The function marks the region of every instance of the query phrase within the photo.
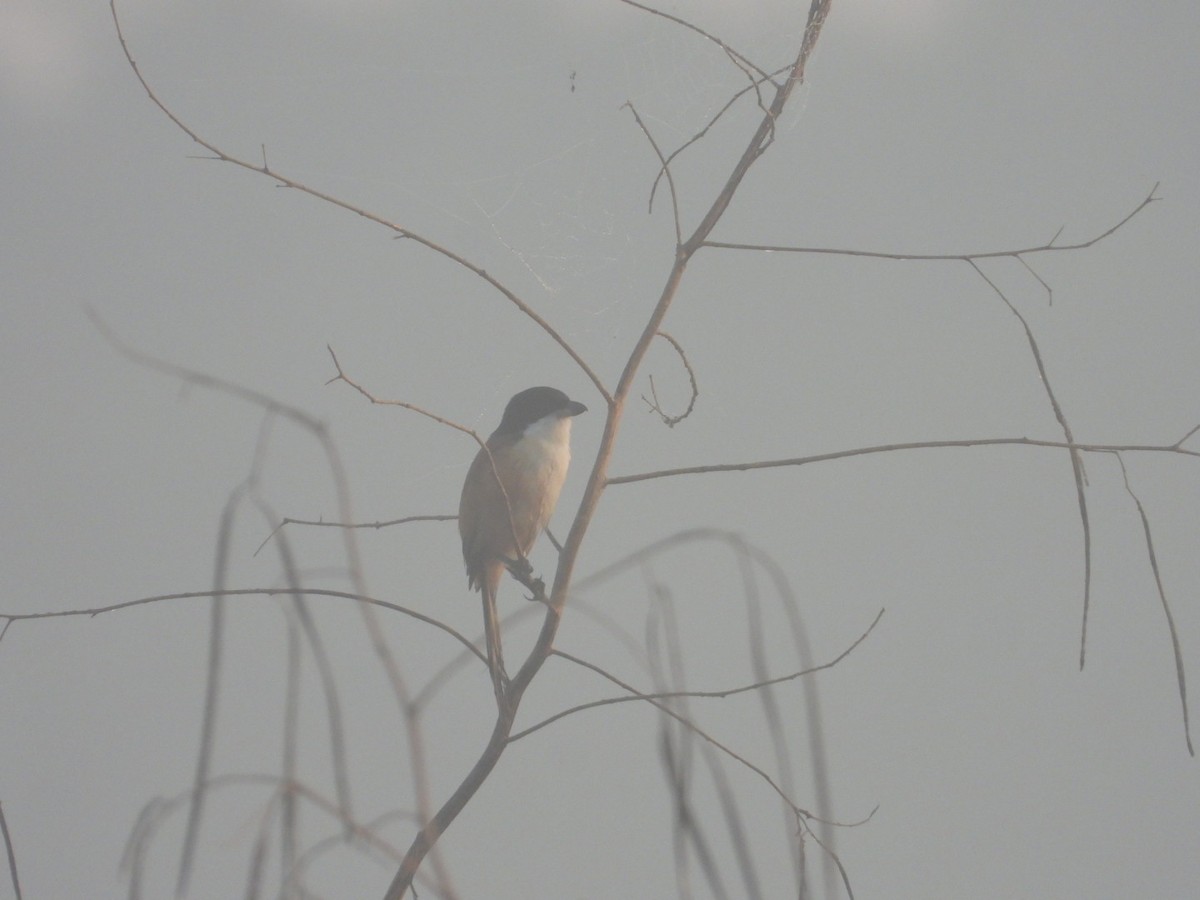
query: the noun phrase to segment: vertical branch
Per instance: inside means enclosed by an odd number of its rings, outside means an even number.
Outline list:
[[[999,297],[1021,324],[1036,365],[1045,392],[1068,445],[1075,484],[1084,544],[1084,589],[1079,662],[1080,669],[1084,668],[1090,604],[1092,557],[1092,545],[1090,523],[1085,490],[1085,477],[1081,452],[1075,445],[1073,433],[1050,383],[1037,341],[1027,321],[995,283],[985,275],[974,259],[967,259],[968,263]]]
[[[701,741],[699,751],[708,769],[725,822],[727,833],[742,880],[743,894],[749,900],[759,900],[762,896],[750,848],[735,797],[728,778],[712,745]],[[669,675],[662,674],[663,666],[652,652],[651,661],[654,665],[657,690],[687,693],[687,681],[683,659],[683,652],[678,639],[680,629],[676,619],[672,593],[662,585],[651,584],[653,595],[663,616],[662,640],[665,645],[666,668]],[[666,700],[665,705],[674,709],[681,719],[672,720],[683,733],[682,737],[689,752],[694,742],[695,733],[682,725],[681,720],[694,721],[685,695]],[[703,837],[697,821],[692,823],[692,832],[698,839]],[[652,651],[655,645],[648,640],[648,645]]]
[[[236,510],[245,489],[244,485],[238,487],[229,497],[221,514],[214,570],[214,594],[210,606],[209,642],[206,689],[199,750],[193,782],[194,788],[190,803],[176,885],[176,896],[182,896],[186,893],[194,858],[206,796],[204,786],[208,781],[215,735],[224,618],[225,598],[220,594],[225,590],[229,550]]]
[[[280,561],[291,598],[291,607],[288,611],[289,682],[298,675],[293,673],[293,665],[298,673],[299,659],[292,660],[294,631],[298,629],[302,633],[312,652],[325,701],[330,740],[331,765],[338,806],[347,820],[354,818],[345,745],[345,730],[335,679],[329,659],[303,594],[303,587],[290,542],[281,530],[278,535]],[[294,779],[295,759],[285,745],[284,776],[290,781]],[[262,498],[255,497],[259,508],[269,523],[279,522],[278,516]],[[298,734],[289,705],[289,723],[284,730],[295,735],[291,740],[298,741]],[[287,829],[288,814],[285,806],[284,821]],[[289,689],[288,704],[294,700]]]
[[[661,724],[659,742],[661,755],[674,808],[673,839],[677,885],[684,896],[691,897],[688,849],[690,845],[709,890],[717,900],[726,900],[729,896],[700,818],[695,813],[691,794],[694,781],[695,734],[675,718],[664,717]],[[679,645],[672,637],[677,631],[672,612],[671,596],[667,588],[653,579],[646,565],[645,578],[653,607],[661,611],[661,618],[651,613],[646,624],[646,661],[655,691],[662,694],[684,689],[685,679]],[[672,709],[680,718],[687,715],[685,698],[664,699],[663,705]],[[662,658],[665,654],[667,660],[665,667]],[[665,644],[665,653],[659,647]],[[663,672],[669,670],[669,677]]]
[[[1176,672],[1178,692],[1182,710],[1182,719],[1186,744],[1189,754],[1194,757],[1195,752],[1191,736],[1183,657],[1177,630],[1163,584],[1151,532],[1149,520],[1141,500],[1134,492],[1130,484],[1124,461],[1120,453],[1115,453],[1121,469],[1125,487],[1135,504],[1142,524],[1148,557],[1171,640]]]
[[[816,798],[818,844],[836,861],[836,832],[830,822],[833,816],[832,781],[829,770],[829,765],[818,679],[805,678],[801,683],[804,699],[813,787]],[[779,563],[761,549],[748,543],[739,535],[729,535],[728,539],[736,541],[738,546],[763,569],[773,585],[781,606],[788,619],[793,643],[801,669],[808,669],[816,665],[815,659],[796,595]],[[831,868],[825,866],[825,892],[828,897],[835,896],[835,874]],[[799,849],[801,868],[805,868],[804,849],[802,844]]]
[[[281,766],[284,782],[280,813],[282,834],[280,851],[282,876],[284,879],[295,863],[297,842],[297,812],[296,795],[292,787],[298,779],[299,718],[301,674],[301,627],[294,612],[286,617],[287,643],[287,667],[282,755]],[[300,601],[297,573],[289,549],[285,569],[287,581],[293,592],[293,605]],[[351,816],[348,785],[335,777],[339,805],[345,804],[343,808],[347,817]],[[285,539],[280,544],[281,548],[287,544]]]
[[[8,826],[3,810],[3,804],[0,802],[0,834],[3,838],[7,857],[11,880],[16,900],[22,900],[22,896],[14,848]]]
[[[761,705],[768,735],[775,757],[780,784],[783,790],[791,796],[795,795],[791,763],[787,742],[783,730],[783,721],[776,698],[774,686],[765,684],[771,678],[767,662],[766,633],[763,620],[762,605],[752,567],[749,547],[735,536],[730,536],[742,582],[747,608],[748,630],[747,639],[754,680],[765,685],[754,694]],[[798,841],[791,845],[794,877],[801,897],[807,893],[805,860],[802,843]],[[791,830],[794,817],[786,804],[781,804],[785,828]]]
[[[773,101],[730,176],[692,236],[676,249],[675,258],[659,297],[632,350],[613,393],[605,396],[608,408],[603,434],[577,511],[561,552],[542,627],[527,658],[511,681],[489,741],[471,771],[439,811],[416,835],[386,894],[386,900],[401,900],[407,892],[423,859],[494,768],[502,754],[523,694],[551,653],[574,572],[577,557],[606,484],[607,472],[627,402],[636,374],[677,293],[689,261],[719,221],[749,169],[770,144],[776,119],[801,79],[833,0],[813,0],[800,50],[783,84],[777,87]]]

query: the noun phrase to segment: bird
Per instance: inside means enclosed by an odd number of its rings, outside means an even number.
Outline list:
[[[556,388],[538,385],[516,393],[507,403],[499,425],[477,453],[467,473],[460,498],[458,522],[469,588],[482,594],[488,664],[498,699],[502,696],[507,679],[503,664],[496,606],[497,589],[506,567],[527,565],[526,557],[552,517],[570,462],[570,434],[572,419],[588,409]]]

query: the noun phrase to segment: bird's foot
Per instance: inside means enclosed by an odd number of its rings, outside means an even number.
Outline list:
[[[523,583],[533,592],[532,596],[527,596],[525,599],[529,602],[535,602],[547,603],[546,587],[542,578],[537,577]]]
[[[533,570],[531,565],[527,558],[523,557],[516,559],[504,557],[503,561],[510,574],[521,583],[526,584],[532,577]]]

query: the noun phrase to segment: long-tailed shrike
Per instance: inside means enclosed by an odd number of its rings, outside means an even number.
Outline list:
[[[587,408],[553,387],[532,387],[514,395],[506,406],[502,420],[475,457],[468,471],[461,495],[458,521],[469,586],[482,592],[488,661],[498,695],[508,679],[504,671],[496,606],[496,592],[506,566],[523,562],[554,511],[570,462],[569,440],[572,417],[585,412]]]

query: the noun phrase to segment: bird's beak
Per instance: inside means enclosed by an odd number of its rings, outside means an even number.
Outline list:
[[[566,407],[564,415],[570,417],[576,416],[587,411],[587,407],[583,404],[576,401],[570,401]]]

